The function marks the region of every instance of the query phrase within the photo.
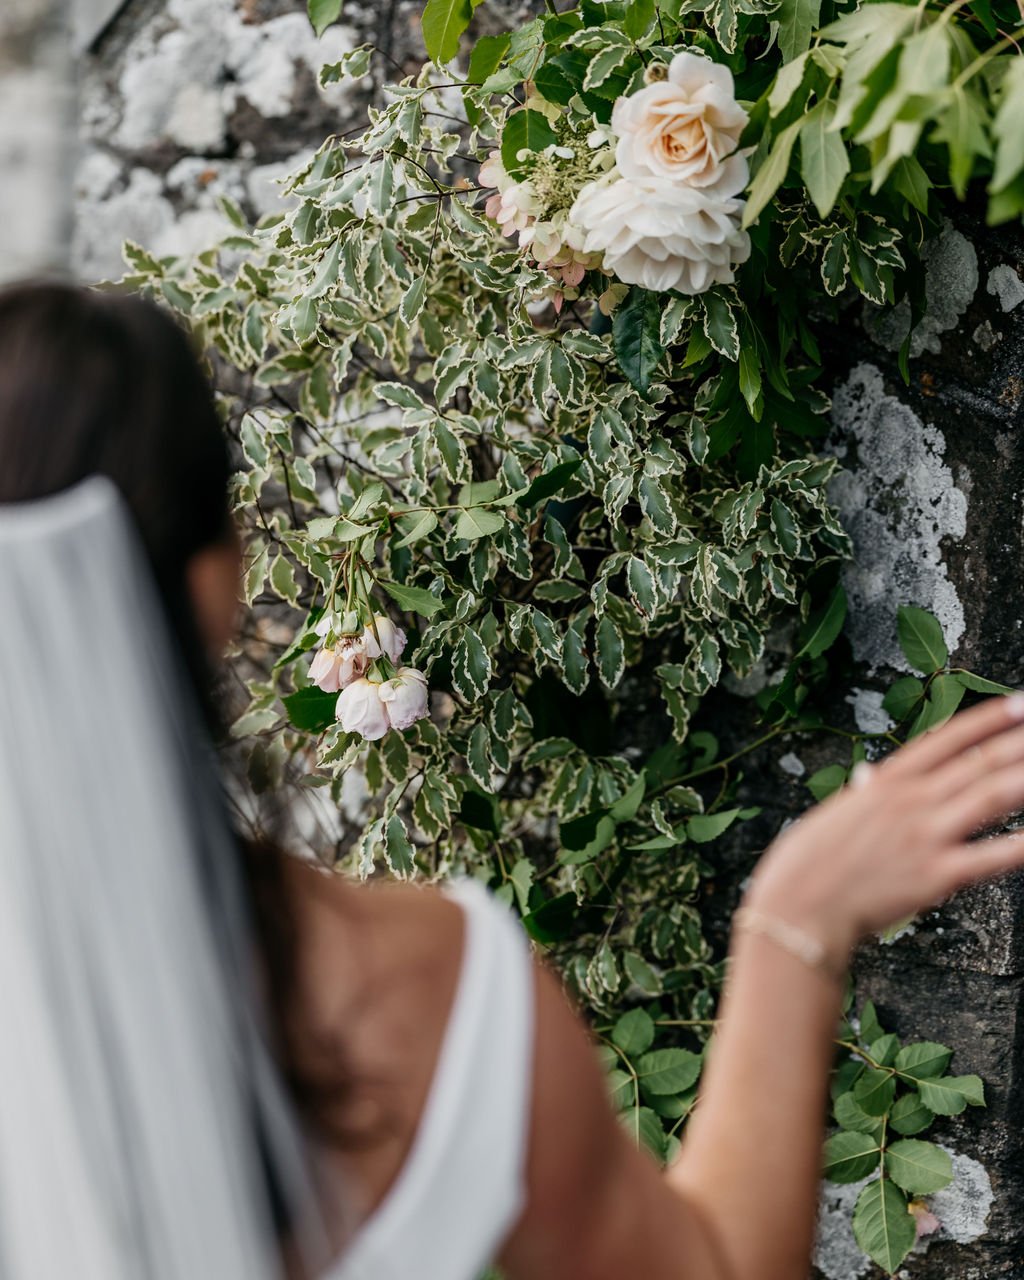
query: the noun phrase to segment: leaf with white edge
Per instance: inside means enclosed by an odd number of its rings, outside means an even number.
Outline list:
[[[379,584],[404,611],[417,613],[428,618],[433,617],[444,605],[444,601],[426,589],[378,579]]]
[[[389,820],[385,831],[384,856],[392,873],[401,878],[407,878],[415,872],[414,850],[407,833],[404,820],[396,813]]]
[[[467,28],[472,17],[472,0],[427,0],[421,19],[422,36],[429,57],[440,66],[447,65],[457,56],[461,37]]]
[[[338,21],[341,14],[342,0],[308,0],[307,9],[309,19],[318,38],[322,36],[329,26]]]
[[[438,518],[432,510],[409,514],[398,522],[398,527],[403,536],[398,539],[394,544],[396,548],[402,548],[413,544],[429,536],[438,527]]]
[[[667,1048],[646,1053],[636,1062],[635,1067],[641,1089],[646,1093],[659,1096],[678,1094],[690,1088],[698,1080],[703,1060],[700,1055],[679,1048]]]
[[[923,674],[928,675],[943,668],[948,660],[948,650],[940,624],[932,614],[918,607],[905,605],[898,608],[897,629],[901,648],[911,667]]]
[[[949,1185],[953,1178],[952,1162],[948,1153],[933,1143],[911,1139],[902,1139],[889,1146],[885,1154],[884,1161],[886,1172],[901,1189],[913,1195],[930,1195]]]
[[[316,301],[311,297],[304,297],[296,301],[292,309],[292,331],[296,341],[301,346],[308,344],[314,336],[319,325],[319,315]]]
[[[853,1230],[858,1245],[866,1253],[889,1275],[895,1273],[912,1248],[917,1238],[916,1218],[909,1212],[906,1197],[888,1178],[874,1180],[864,1188],[857,1201],[853,1219]]]
[[[653,617],[656,611],[657,595],[654,577],[649,567],[645,561],[634,555],[630,557],[627,566],[627,584],[630,596],[638,612],[648,618]]]
[[[419,276],[404,294],[399,306],[399,313],[405,325],[412,325],[422,309],[425,301],[427,279],[425,274]]]
[[[736,316],[728,297],[716,290],[711,290],[702,296],[705,317],[704,322],[704,332],[714,348],[728,359],[735,362],[739,359],[740,349],[739,331]]]
[[[801,163],[801,175],[820,217],[825,219],[834,207],[845,179],[850,171],[849,153],[840,132],[830,130],[837,110],[832,99],[825,99],[805,116],[800,131]]]
[[[877,1169],[881,1158],[881,1151],[875,1138],[867,1133],[852,1131],[842,1131],[829,1138],[825,1145],[824,1160],[824,1176],[828,1181],[839,1184],[847,1184],[857,1182],[868,1176]]]
[[[294,606],[298,605],[299,588],[296,579],[292,562],[279,553],[275,558],[270,568],[269,577],[270,586],[277,595]]]
[[[617,72],[632,51],[629,47],[616,44],[611,44],[600,50],[590,61],[583,83],[583,92],[589,92],[595,90]]]
[[[525,914],[529,909],[529,894],[534,881],[535,871],[533,864],[526,858],[519,858],[508,875],[513,886],[519,911]]]
[[[585,630],[588,619],[586,612],[577,615],[566,629],[562,649],[562,672],[564,681],[569,689],[578,695],[583,692],[589,682],[589,663],[586,647]]]
[[[808,54],[804,52],[786,63],[779,71],[767,98],[770,116],[774,118],[788,105],[803,83],[808,64]],[[806,2],[805,0],[788,0],[793,9]]]
[[[500,513],[479,507],[472,507],[458,513],[455,530],[457,537],[471,541],[499,532],[505,526],[505,517]]]
[[[616,1022],[611,1033],[611,1040],[628,1055],[633,1056],[645,1053],[653,1043],[655,1032],[654,1022],[646,1011],[638,1008],[623,1014]]]
[[[468,626],[461,631],[452,656],[452,678],[455,689],[466,701],[474,702],[482,696],[490,682],[492,669],[490,656],[476,631]]]
[[[605,613],[599,620],[596,630],[596,660],[599,677],[604,685],[610,689],[614,688],[621,678],[625,667],[625,648],[622,634],[618,626],[609,614]]]

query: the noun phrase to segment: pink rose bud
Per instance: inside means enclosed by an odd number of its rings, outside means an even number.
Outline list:
[[[401,667],[393,679],[381,683],[378,696],[385,705],[392,726],[398,729],[408,728],[417,720],[426,716],[428,711],[428,690],[425,674],[409,667]]]
[[[380,696],[381,685],[360,677],[346,686],[339,695],[336,711],[337,718],[346,732],[360,733],[366,740],[374,741],[384,736],[391,726],[387,710]]]

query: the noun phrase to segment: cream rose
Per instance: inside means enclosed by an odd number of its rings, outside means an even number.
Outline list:
[[[407,729],[417,720],[427,715],[428,707],[428,689],[425,675],[418,670],[408,667],[401,667],[393,678],[379,685],[379,698],[385,706],[391,726],[397,729]]]
[[[398,627],[385,615],[376,614],[372,625],[365,628],[361,638],[369,659],[377,659],[385,656],[397,667],[406,644],[406,637],[404,631]]]
[[[366,739],[372,741],[383,737],[392,726],[385,706],[380,697],[381,684],[361,677],[343,689],[339,696],[336,707],[336,714],[344,731],[359,733]]]
[[[616,164],[619,175],[627,180],[668,179],[729,197],[737,195],[748,181],[747,160],[737,153],[740,137],[750,117],[736,101],[732,74],[728,68],[689,51],[675,55],[665,80],[656,82],[615,103],[611,125],[617,137]]]
[[[325,692],[337,692],[366,672],[370,658],[362,636],[344,636],[334,647],[322,646],[312,660],[309,673],[312,681]]]
[[[685,295],[700,294],[715,284],[732,283],[736,267],[748,259],[750,252],[750,238],[738,226],[744,202],[666,179],[648,179],[642,183],[616,178],[587,185],[579,195],[570,217],[586,231],[585,249],[604,254],[604,268],[623,282],[659,292],[674,289]]]

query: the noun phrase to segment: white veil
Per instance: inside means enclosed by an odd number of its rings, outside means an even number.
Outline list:
[[[112,483],[97,477],[51,499],[0,507],[0,1277],[4,1280],[268,1280],[281,1274],[264,1173],[268,1161],[296,1205],[307,1196],[297,1131],[257,1031],[245,913],[211,759],[130,516]]]

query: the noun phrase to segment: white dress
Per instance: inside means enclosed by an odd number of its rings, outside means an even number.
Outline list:
[[[386,1198],[357,1232],[345,1253],[324,1275],[321,1280],[479,1280],[524,1206],[534,1016],[532,971],[526,939],[514,916],[474,881],[460,881],[446,890],[462,907],[465,918],[464,945],[459,981],[427,1099],[409,1156]]]

